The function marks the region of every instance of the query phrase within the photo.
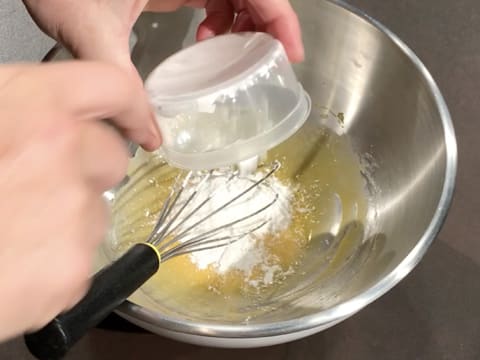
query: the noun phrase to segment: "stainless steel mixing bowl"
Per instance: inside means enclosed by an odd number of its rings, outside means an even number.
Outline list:
[[[208,321],[162,313],[146,298],[138,294],[119,308],[118,313],[134,323],[156,333],[187,342],[205,345],[227,347],[250,347],[270,345],[304,337],[330,327],[357,312],[389,290],[407,275],[421,259],[442,225],[451,201],[455,181],[457,157],[455,136],[448,110],[440,92],[426,68],[411,50],[386,28],[366,15],[342,2],[322,0],[292,1],[301,21],[306,49],[306,61],[295,68],[297,75],[312,98],[313,112],[305,126],[316,127],[324,126],[324,109],[343,114],[344,129],[357,153],[371,160],[370,175],[375,185],[376,218],[373,225],[374,234],[362,240],[375,254],[351,269],[349,278],[334,278],[327,287],[321,279],[308,285],[308,290],[289,298],[289,303],[265,315],[240,324],[218,320]],[[196,25],[201,19],[201,14],[186,9],[170,14],[144,14],[135,27],[138,41],[133,51],[133,60],[144,78],[164,57],[193,42]],[[65,53],[53,51],[49,58],[59,59],[66,57]],[[309,270],[315,272],[315,265]]]

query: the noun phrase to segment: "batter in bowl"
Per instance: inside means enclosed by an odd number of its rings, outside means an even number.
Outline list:
[[[268,301],[289,278],[301,275],[302,261],[308,252],[314,234],[331,234],[333,239],[339,239],[334,256],[329,260],[333,264],[340,259],[348,257],[358,245],[358,237],[336,237],[346,225],[366,218],[368,210],[368,199],[358,157],[352,150],[347,138],[327,129],[317,129],[302,131],[268,153],[260,163],[258,171],[275,160],[282,164],[268,184],[279,194],[279,200],[269,227],[270,232],[263,232],[258,236],[250,236],[224,249],[210,250],[172,259],[162,264],[157,274],[143,286],[142,290],[154,301],[171,310],[185,309],[185,316],[190,312],[201,312],[204,316],[213,318],[221,313],[244,319],[243,312],[251,314],[252,308]],[[129,171],[131,178],[130,185],[118,193],[113,203],[113,229],[106,251],[109,258],[114,259],[134,243],[145,241],[152,229],[163,201],[167,196],[179,170],[168,166],[161,157],[140,152],[132,162]]]

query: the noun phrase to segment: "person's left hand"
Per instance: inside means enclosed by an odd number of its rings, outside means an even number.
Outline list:
[[[130,60],[129,45],[129,38],[133,25],[143,10],[167,12],[173,11],[182,6],[189,6],[205,8],[207,17],[198,30],[197,39],[200,40],[229,31],[263,31],[269,33],[282,42],[291,61],[296,62],[303,60],[304,52],[298,18],[287,0],[127,0],[86,0],[82,1],[68,0],[24,0],[27,9],[41,29],[68,48],[74,56],[80,59],[105,61],[119,65],[135,76],[136,72]]]

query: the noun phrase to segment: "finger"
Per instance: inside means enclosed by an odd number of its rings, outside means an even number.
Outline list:
[[[79,284],[74,288],[70,290],[70,296],[66,299],[65,300],[65,305],[63,310],[61,311],[64,312],[69,311],[83,299],[87,293],[91,284],[91,280],[87,280]],[[56,313],[54,316],[57,315]]]
[[[43,310],[41,314],[33,322],[29,327],[26,332],[29,333],[35,332],[41,329],[60,313],[62,313],[71,310],[74,306],[80,302],[87,293],[91,284],[91,279],[86,279],[74,284],[69,284],[65,288],[65,286],[60,289],[55,294],[49,302],[49,305],[39,305]]]
[[[206,4],[205,8],[206,12],[206,18],[199,26],[197,32],[197,40],[200,41],[214,36],[223,34],[229,31],[232,25],[234,18],[234,9],[230,2],[225,0],[209,0]]]
[[[297,15],[287,0],[248,0],[247,7],[253,20],[257,26],[261,26],[265,32],[268,32],[282,43],[286,51],[289,58],[292,62],[301,62],[304,58],[304,49],[301,34],[300,26]]]
[[[74,118],[87,120],[110,119],[129,139],[142,146],[147,150],[153,150],[159,147],[161,143],[160,134],[145,92],[140,79],[130,74],[119,67],[105,63],[73,61],[53,64],[46,64],[34,67],[28,76],[33,72],[33,78],[41,84],[43,89],[47,90],[54,99],[57,107],[62,109]]]
[[[182,6],[186,6],[198,8],[204,8],[207,0],[167,0],[169,1],[161,0],[150,0],[147,4],[144,9],[145,11],[160,12],[170,12],[176,10]]]
[[[92,192],[89,206],[89,210],[84,217],[84,229],[86,233],[83,237],[80,242],[77,243],[77,253],[83,256],[87,262],[88,268],[88,277],[94,271],[93,267],[94,257],[99,247],[105,239],[110,225],[110,208],[106,200],[101,196]]]
[[[85,295],[91,284],[90,278],[95,270],[94,265],[94,258],[99,246],[104,240],[109,227],[110,211],[105,201],[98,194],[92,194],[89,206],[89,210],[85,215],[83,220],[85,233],[79,242],[76,242],[74,250],[76,260],[72,260],[71,266],[75,266],[76,272],[73,277],[74,281],[71,282],[71,287],[69,291],[70,295],[66,302],[66,310],[70,309],[78,303]]]
[[[100,194],[113,187],[121,181],[126,174],[128,163],[128,152],[124,141],[119,134],[113,127],[101,122],[88,122],[80,125],[77,131],[81,131],[81,175],[86,182],[96,191]]]
[[[143,11],[162,12],[168,12],[176,10],[182,6],[186,6],[196,8],[204,8],[208,0],[171,0],[167,1],[163,0],[149,0]]]
[[[256,27],[254,22],[250,15],[247,11],[243,11],[239,13],[238,14],[232,27],[232,32],[238,32],[255,31]]]

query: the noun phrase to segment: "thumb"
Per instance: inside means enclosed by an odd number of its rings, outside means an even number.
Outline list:
[[[142,82],[138,75],[134,76],[114,65],[103,62],[92,62],[82,61],[45,65],[35,71],[36,76],[44,78],[40,83],[49,83],[52,94],[68,113],[74,114],[75,118],[87,120],[96,119],[108,119],[128,139],[140,145],[147,151],[153,151],[161,145],[161,137]],[[65,92],[67,82],[71,84],[72,82],[76,85]]]
[[[235,14],[233,6],[229,1],[221,0],[210,0],[205,4],[206,17],[204,21],[199,25],[197,33],[197,40],[201,41],[214,36],[223,34],[229,31],[233,23]]]
[[[142,114],[143,119],[148,114],[148,127],[154,135],[150,140],[139,144],[147,151],[153,151],[161,144],[161,135],[151,106],[141,78],[137,70],[131,60],[129,42],[127,36],[122,40],[118,38],[110,39],[108,35],[102,39],[97,39],[94,46],[86,47],[82,47],[77,56],[84,60],[93,60],[111,64],[121,70],[130,79],[131,83],[138,90],[133,93],[135,93],[134,110],[132,114],[134,119],[136,114]],[[131,139],[132,132],[128,131],[124,134]],[[135,141],[137,136],[133,136],[131,140]],[[137,121],[141,121],[138,117]]]

